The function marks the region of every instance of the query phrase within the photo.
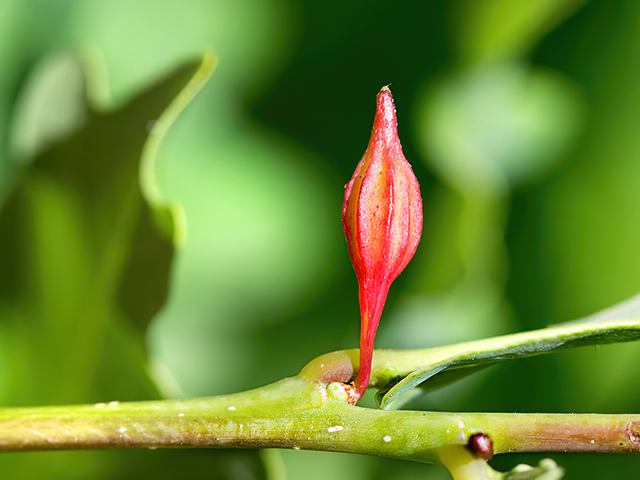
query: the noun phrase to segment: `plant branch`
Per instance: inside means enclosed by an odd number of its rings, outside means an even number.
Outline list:
[[[362,408],[333,399],[326,391],[329,382],[346,382],[354,376],[353,351],[340,351],[318,357],[307,365],[298,376],[243,393],[207,398],[50,407],[10,408],[0,410],[0,451],[83,449],[118,447],[235,447],[240,448],[271,447],[359,453],[433,463],[440,463],[456,451],[467,452],[469,438],[480,431],[492,438],[494,452],[554,451],[624,453],[640,453],[640,415],[459,413],[378,410]]]

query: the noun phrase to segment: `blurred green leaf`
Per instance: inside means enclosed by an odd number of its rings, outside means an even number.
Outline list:
[[[497,480],[558,480],[564,477],[565,469],[559,466],[552,459],[542,459],[535,468],[524,464],[519,464],[511,470],[507,472],[499,472],[491,471],[490,478],[494,478]]]
[[[207,79],[213,67],[212,58],[186,64],[118,110],[102,113],[93,111],[87,104],[88,119],[85,126],[63,142],[59,140],[24,168],[0,215],[0,269],[3,273],[0,294],[6,309],[12,312],[11,337],[19,345],[12,370],[23,380],[14,384],[10,402],[21,404],[92,401],[109,396],[140,398],[156,395],[145,371],[142,336],[138,334],[135,342],[127,341],[133,324],[141,333],[165,300],[174,250],[172,217],[165,210],[175,210],[144,198],[139,179],[140,159],[145,145],[157,143],[166,126],[186,104],[184,95],[173,101],[183,89],[191,98]],[[27,105],[39,105],[39,112],[28,112],[20,126],[35,152],[43,142],[53,142],[56,135],[67,134],[67,129],[56,130],[40,119],[55,120],[50,114],[58,110],[57,88],[47,89],[53,75],[37,75],[30,90],[40,101],[25,99]],[[106,391],[96,371],[101,364],[122,366],[138,373],[134,381]],[[162,214],[165,220],[164,229],[158,228],[155,219]],[[148,141],[150,121],[155,123]]]
[[[579,321],[544,329],[432,349],[432,359],[428,364],[380,390],[376,393],[376,401],[381,408],[397,408],[402,402],[401,397],[428,380],[428,384],[422,386],[423,391],[429,391],[490,365],[501,361],[532,356],[570,348],[640,340],[640,320],[637,316],[640,303],[640,295],[620,305]],[[598,321],[601,315],[606,316],[606,320]]]
[[[475,68],[444,80],[427,94],[420,105],[418,126],[426,158],[445,183],[463,192],[502,193],[512,186],[548,170],[575,138],[581,124],[582,105],[579,96],[572,85],[555,73],[511,63],[506,63]]]
[[[533,2],[526,0],[472,0],[463,3],[464,7],[459,9],[460,14],[458,18],[459,28],[457,38],[462,58],[470,62],[483,61],[497,61],[514,60],[531,48],[533,44],[573,13],[583,4],[585,0],[538,0]]]

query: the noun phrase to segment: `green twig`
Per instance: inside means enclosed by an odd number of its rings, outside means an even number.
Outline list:
[[[376,410],[357,407],[331,398],[326,389],[328,382],[347,381],[353,376],[352,352],[341,351],[319,357],[306,366],[298,376],[253,390],[231,395],[197,399],[131,402],[54,407],[10,408],[0,410],[0,450],[9,451],[80,449],[119,447],[239,447],[271,447],[359,453],[433,463],[439,463],[467,450],[470,436],[482,431],[492,439],[495,453],[541,451],[640,453],[640,415],[611,415],[456,413]]]

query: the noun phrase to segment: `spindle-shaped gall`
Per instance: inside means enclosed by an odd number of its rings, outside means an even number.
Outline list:
[[[364,394],[370,380],[374,339],[390,285],[413,257],[420,239],[423,221],[422,204],[418,183],[410,165],[403,154],[397,131],[396,113],[391,91],[386,86],[377,94],[377,106],[372,134],[366,151],[346,189],[342,215],[343,226],[352,262],[358,279],[361,316],[360,358],[358,373],[355,382],[355,402]]]

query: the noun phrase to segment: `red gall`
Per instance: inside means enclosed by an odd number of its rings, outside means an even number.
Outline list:
[[[377,106],[372,133],[367,149],[346,188],[342,216],[343,226],[352,262],[358,279],[361,316],[360,361],[352,403],[358,400],[365,392],[370,379],[374,339],[390,285],[406,266],[414,254],[421,236],[423,220],[422,203],[418,183],[410,165],[403,154],[397,131],[396,113],[391,91],[386,86],[377,94]]]

